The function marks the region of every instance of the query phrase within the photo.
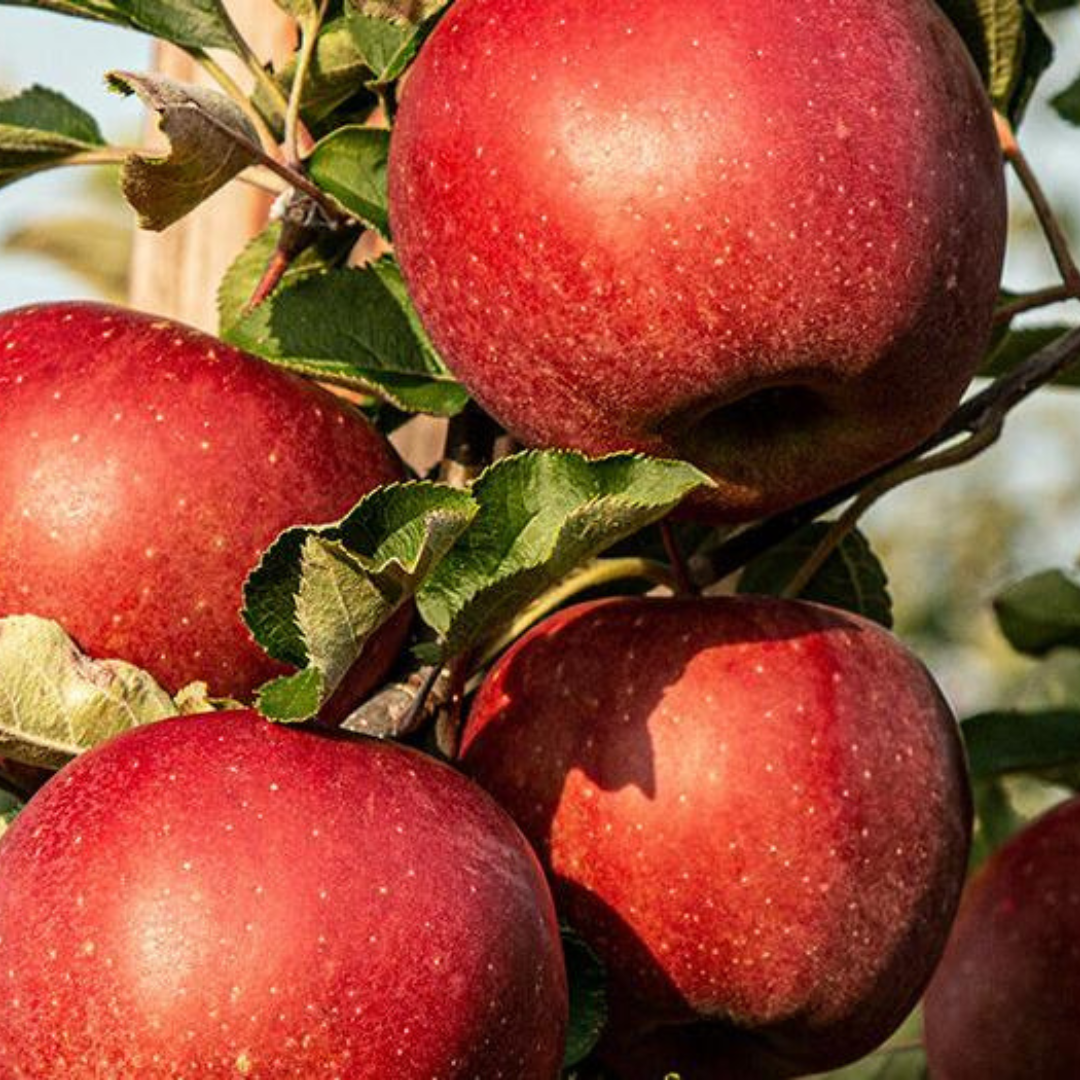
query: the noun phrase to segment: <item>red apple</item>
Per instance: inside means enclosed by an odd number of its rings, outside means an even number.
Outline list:
[[[66,303],[29,307],[0,314],[0,615],[30,613],[58,620],[91,655],[120,657],[151,671],[170,691],[199,678],[217,695],[247,699],[255,686],[286,669],[257,647],[239,616],[244,578],[277,533],[287,526],[336,520],[373,487],[402,478],[401,466],[386,442],[356,410],[318,387],[184,326],[111,306]],[[404,640],[407,612],[373,640],[348,687],[353,701],[380,679]]]
[[[712,517],[746,519],[818,494],[900,455],[934,431],[952,410],[981,359],[997,294],[1006,228],[1000,151],[980,79],[953,27],[930,0],[836,0],[820,11],[796,0],[653,0],[597,5],[564,0],[458,0],[423,49],[404,89],[390,149],[390,211],[397,252],[423,321],[449,365],[488,410],[524,442],[600,453],[629,448],[691,460],[720,485],[707,504]]]
[[[345,740],[270,724],[248,712],[168,720],[128,732],[66,767],[25,809],[0,844],[0,1070],[9,1080],[199,1077],[370,1080],[554,1080],[559,1074],[567,1009],[565,974],[552,901],[534,855],[506,814],[459,773],[409,749],[372,740]]]
[[[986,863],[966,892],[943,959],[933,979],[925,1001],[925,1040],[933,1080],[1073,1080],[1080,1075],[1080,1031],[1077,1024],[1076,992],[1080,981],[1080,798],[1073,798],[1018,833]]]
[[[970,800],[955,720],[925,668],[886,631],[860,618],[814,605],[761,598],[621,599],[572,606],[525,635],[492,669],[476,698],[463,736],[463,766],[509,810],[538,851],[553,880],[557,904],[605,962],[612,981],[613,1019],[605,1053],[620,1077],[654,1077],[647,1064],[681,1070],[683,1080],[739,1080],[823,1069],[859,1057],[885,1038],[915,1004],[941,952],[962,886],[969,841]]]

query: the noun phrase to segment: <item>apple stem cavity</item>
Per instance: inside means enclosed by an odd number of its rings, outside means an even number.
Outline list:
[[[711,579],[719,581],[828,511],[856,496],[861,504],[855,519],[882,494],[913,478],[969,460],[997,441],[1008,413],[1037,390],[1053,381],[1080,360],[1080,327],[1058,337],[960,406],[936,434],[906,455],[852,483],[845,484],[824,495],[778,513],[744,529],[720,545],[711,555]],[[932,451],[967,433],[971,437],[946,455],[925,458]]]

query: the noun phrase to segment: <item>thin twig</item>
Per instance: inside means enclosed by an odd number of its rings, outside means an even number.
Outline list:
[[[189,48],[188,53],[218,84],[227,95],[243,112],[258,134],[263,150],[269,155],[276,157],[278,150],[277,139],[265,120],[251,102],[250,97],[218,62],[204,50],[196,48]]]
[[[1071,253],[1067,236],[1031,166],[1020,147],[1010,124],[999,112],[995,114],[1001,147],[1005,157],[1012,167],[1035,211],[1069,295],[1080,298],[1080,271]]]
[[[1047,306],[1077,298],[1073,291],[1067,285],[1059,284],[1018,296],[996,310],[994,316],[995,325],[1007,325],[1018,315]]]
[[[847,509],[831,526],[826,534],[794,575],[782,593],[785,598],[796,598],[802,593],[830,556],[854,529],[861,518],[879,499],[893,489],[910,480],[966,462],[996,442],[1002,430],[1003,419],[999,418],[968,437],[957,445],[927,456],[904,463],[865,487]]]
[[[204,122],[216,128],[230,139],[241,143],[246,151],[268,170],[280,177],[291,187],[309,196],[314,203],[323,211],[330,226],[348,220],[333,200],[307,177],[300,169],[292,167],[265,152],[260,145],[251,142],[245,137],[238,138],[237,132],[208,112],[201,113]]]
[[[914,461],[965,433],[975,434],[980,428],[998,428],[1008,412],[1037,389],[1049,382],[1080,359],[1080,331],[1080,326],[1063,334],[959,407],[937,433],[905,455],[859,479],[742,530],[717,548],[711,559],[714,578],[720,579],[743,567],[757,555],[778,543],[828,511],[850,499],[906,463]]]
[[[288,110],[288,102],[284,93],[268,72],[262,62],[230,16],[223,4],[220,8],[227,25],[228,31],[234,42],[238,55],[256,82],[267,96],[283,122]]]
[[[290,89],[286,111],[283,146],[286,161],[295,167],[299,167],[303,152],[311,148],[306,145],[301,149],[300,140],[303,132],[305,145],[310,142],[300,116],[301,103],[310,63],[314,53],[320,28],[324,20],[329,0],[321,0],[314,17],[310,22],[304,20],[300,25],[301,36],[294,77]]]

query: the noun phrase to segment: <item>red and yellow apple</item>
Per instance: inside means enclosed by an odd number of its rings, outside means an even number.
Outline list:
[[[405,84],[392,138],[389,172],[390,214],[397,253],[422,319],[447,363],[487,410],[525,443],[602,453],[629,448],[689,460],[711,474],[719,486],[696,509],[717,518],[749,518],[810,498],[895,458],[931,434],[955,406],[981,359],[998,290],[1006,228],[1000,148],[979,77],[952,25],[930,0],[836,0],[820,12],[797,0],[654,0],[596,5],[563,0],[458,0],[423,48]]]
[[[348,740],[270,724],[253,714],[241,712],[175,719],[135,729],[92,751],[61,771],[17,818],[0,846],[0,1071],[7,1080],[198,1077],[327,1080],[557,1080],[568,1011],[565,974],[552,900],[535,857],[514,825],[487,795],[457,772],[413,751],[372,740]]]
[[[940,954],[963,886],[972,814],[962,749],[953,715],[924,667],[886,631],[856,616],[809,604],[760,598],[620,599],[577,605],[545,620],[516,643],[490,671],[469,714],[462,745],[462,766],[507,808],[540,853],[562,913],[596,950],[611,976],[612,1020],[603,1055],[620,1080],[654,1079],[670,1068],[686,1080],[749,1080],[825,1069],[859,1057],[886,1038],[915,1005]]]
[[[191,680],[205,680],[213,694],[246,700],[258,684],[286,670],[257,647],[240,618],[243,580],[276,535],[287,526],[336,520],[373,487],[402,478],[402,467],[385,441],[355,409],[318,387],[184,326],[123,309],[95,304],[65,303],[21,308],[0,315],[0,615],[27,613],[55,619],[92,655],[123,658],[150,671],[172,692]],[[409,616],[399,615],[369,644],[346,688],[353,700],[377,683],[401,647]]]

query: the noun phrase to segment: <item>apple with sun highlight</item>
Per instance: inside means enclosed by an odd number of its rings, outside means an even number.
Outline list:
[[[1001,157],[989,102],[960,37],[930,0],[834,0],[822,11],[795,0],[660,0],[596,5],[566,0],[458,0],[426,43],[404,85],[390,145],[389,206],[396,251],[423,322],[449,366],[490,413],[524,443],[601,453],[631,449],[693,461],[718,485],[690,508],[714,519],[749,519],[819,495],[903,454],[935,431],[954,408],[983,357],[999,286],[1007,219]]]
[[[560,1072],[568,1010],[566,978],[552,900],[537,860],[514,824],[486,794],[454,770],[394,743],[336,737],[269,723],[251,712],[178,718],[135,729],[86,754],[60,772],[16,819],[0,846],[0,1063],[9,1080],[205,1077],[271,1080],[556,1080]]]
[[[257,647],[240,617],[243,582],[267,546],[287,526],[335,521],[375,486],[403,478],[403,468],[386,441],[356,409],[317,386],[182,325],[116,307],[85,303],[55,303],[0,313],[0,615],[32,614],[57,620],[93,656],[122,658],[148,670],[171,692],[192,680],[206,681],[212,694],[246,701],[260,683],[287,670]],[[403,611],[370,642],[335,704],[344,707],[378,683],[402,646],[409,616]]]

